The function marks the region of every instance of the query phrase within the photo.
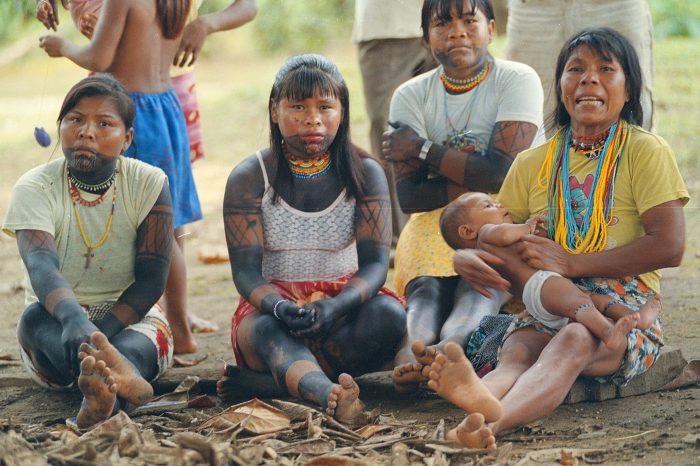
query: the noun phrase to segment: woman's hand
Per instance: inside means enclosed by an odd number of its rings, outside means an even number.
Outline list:
[[[39,38],[39,46],[51,57],[62,57],[63,55],[62,49],[65,41],[62,37],[54,35],[47,35]]]
[[[426,139],[421,138],[411,127],[400,122],[389,122],[389,125],[396,129],[384,132],[382,138],[382,153],[386,159],[391,159],[392,162],[403,162],[413,158],[417,158]]]
[[[503,264],[503,260],[492,254],[482,250],[472,249],[463,249],[457,251],[453,258],[453,265],[454,269],[461,277],[466,282],[475,290],[486,297],[493,299],[495,297],[487,288],[501,289],[506,290],[510,287],[510,283],[488,264]]]
[[[313,338],[325,336],[332,327],[337,319],[337,304],[335,300],[331,298],[329,299],[324,299],[305,304],[302,309],[309,313],[312,317],[312,324],[307,328],[290,332],[293,336],[301,338]]]
[[[567,277],[571,275],[571,263],[573,256],[565,251],[559,244],[547,238],[535,235],[526,235],[516,246],[516,250],[519,254],[522,260],[535,269],[552,271]]]
[[[300,308],[297,304],[289,300],[283,300],[276,305],[274,313],[275,317],[284,323],[293,333],[294,331],[308,328],[312,325],[314,318],[313,313],[309,310],[304,308]]]
[[[98,16],[93,13],[85,13],[80,17],[79,26],[80,32],[89,39],[91,39],[94,33],[95,27],[98,20]]]
[[[61,338],[64,353],[64,357],[68,364],[71,374],[76,378],[79,374],[79,366],[80,362],[78,356],[80,344],[84,342],[89,342],[91,333],[99,330],[97,326],[93,323],[84,315],[77,315],[63,322],[63,327]]]

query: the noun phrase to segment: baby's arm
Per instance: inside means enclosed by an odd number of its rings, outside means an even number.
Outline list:
[[[478,238],[480,243],[487,243],[496,246],[504,247],[514,244],[528,234],[531,234],[534,230],[535,223],[515,224],[510,224],[488,224],[484,225],[480,228]]]

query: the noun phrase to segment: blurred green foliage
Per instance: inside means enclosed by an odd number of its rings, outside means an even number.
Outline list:
[[[254,22],[256,45],[263,52],[283,51],[293,53],[308,50],[319,50],[338,36],[348,37],[352,28],[354,0],[258,0],[258,14]],[[700,0],[648,0],[652,14],[656,37],[700,37]],[[0,0],[0,44],[10,42],[19,37],[30,26],[35,26],[34,16],[35,0]],[[204,0],[200,10],[200,14],[218,10],[230,4],[232,0]]]
[[[649,0],[656,37],[700,37],[700,1],[696,0]]]
[[[34,21],[35,0],[0,0],[0,43],[9,42],[15,37],[23,32],[31,21]]]

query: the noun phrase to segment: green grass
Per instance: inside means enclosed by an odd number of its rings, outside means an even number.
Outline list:
[[[211,37],[196,71],[202,116],[206,157],[195,164],[194,169],[206,218],[220,219],[222,195],[228,173],[242,158],[267,145],[267,101],[274,74],[286,55],[281,53],[262,56],[254,45],[255,36],[251,27]],[[56,140],[55,118],[64,94],[71,85],[85,75],[84,71],[64,59],[49,59],[37,48],[20,59],[0,69],[0,215],[4,215],[12,186],[20,175],[29,169],[61,154],[60,150],[53,151],[39,147],[33,140],[33,126],[44,126]],[[700,63],[692,59],[700,46],[700,39],[663,39],[654,44],[656,66],[655,97],[657,101],[657,132],[667,139],[676,152],[685,179],[694,193],[700,192],[700,163],[694,149],[700,146],[700,85],[696,84],[696,77],[700,72]],[[368,128],[355,47],[346,36],[334,38],[326,49],[317,51],[327,55],[338,64],[350,87],[352,135],[356,143],[368,148]],[[501,56],[503,41],[499,38],[493,46],[494,55]]]

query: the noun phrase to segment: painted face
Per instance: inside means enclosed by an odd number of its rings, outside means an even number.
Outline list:
[[[130,146],[133,136],[133,129],[126,130],[124,123],[113,100],[106,96],[92,96],[81,98],[72,110],[66,113],[60,124],[59,130],[63,152],[71,171],[95,174],[106,171],[110,174],[119,155]]]
[[[294,101],[283,98],[276,104],[271,102],[271,115],[273,123],[278,124],[288,150],[293,154],[299,157],[309,158],[317,156],[328,150],[336,135],[343,116],[343,111],[340,101],[334,96],[323,95],[317,91],[314,95],[306,99]]]
[[[462,17],[457,16],[456,6],[451,8],[451,20],[445,22],[434,16],[430,22],[428,37],[431,49],[437,61],[442,64],[447,75],[456,79],[465,79],[472,75],[481,67],[488,53],[488,47],[494,33],[495,21],[487,19],[485,15],[477,8],[472,16],[471,12],[471,2],[464,0]]]
[[[490,224],[495,224],[512,223],[512,216],[503,206],[488,195],[484,193],[473,193],[468,196],[462,207],[468,212],[468,224],[477,232],[483,225]]]
[[[605,131],[617,120],[624,105],[629,98],[626,88],[626,80],[623,68],[617,59],[608,60],[596,54],[594,50],[587,46],[581,46],[572,53],[566,63],[559,83],[563,103],[571,118],[571,126],[575,134],[586,136],[595,136]]]

